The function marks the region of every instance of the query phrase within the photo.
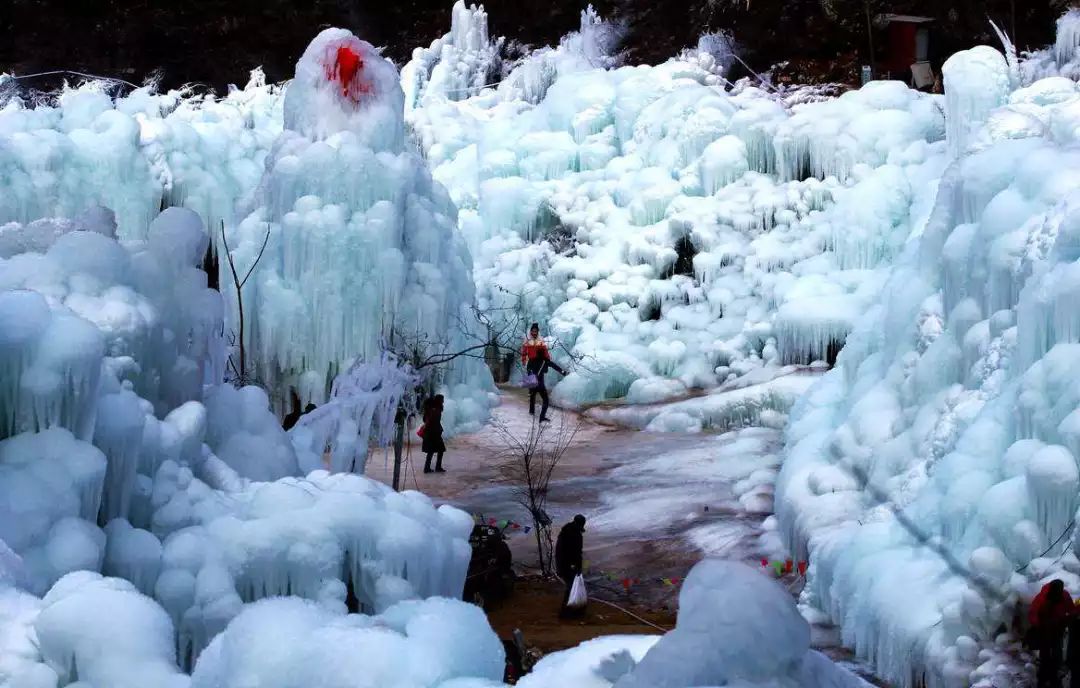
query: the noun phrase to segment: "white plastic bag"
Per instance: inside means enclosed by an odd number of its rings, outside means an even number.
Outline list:
[[[585,607],[588,599],[584,580],[582,575],[578,574],[573,581],[569,598],[567,604],[567,609],[581,609]]]
[[[521,384],[523,388],[529,389],[533,389],[539,386],[539,382],[538,377],[532,373],[528,373],[523,376]]]

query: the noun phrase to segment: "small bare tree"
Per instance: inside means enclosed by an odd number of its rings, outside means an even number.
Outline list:
[[[238,316],[238,333],[235,340],[238,345],[239,364],[235,362],[230,354],[229,363],[236,377],[237,384],[241,386],[249,382],[249,376],[246,364],[245,341],[245,323],[242,290],[247,281],[261,260],[269,239],[271,231],[270,224],[267,225],[264,240],[256,257],[242,279],[239,276],[231,252],[227,243],[224,220],[221,220],[221,240],[231,273],[236,293]]]
[[[567,422],[565,414],[561,414],[557,425],[538,423],[531,424],[528,433],[523,437],[505,425],[496,425],[495,429],[502,441],[504,448],[500,455],[497,470],[501,481],[512,486],[515,501],[528,511],[532,521],[541,571],[546,576],[553,572],[553,553],[551,530],[551,521],[545,510],[548,500],[550,483],[553,474],[573,442],[581,426],[581,420]]]

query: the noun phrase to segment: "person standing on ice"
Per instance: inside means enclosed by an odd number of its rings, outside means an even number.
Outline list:
[[[560,617],[566,617],[568,612],[567,605],[575,577],[583,571],[583,534],[585,530],[586,518],[579,513],[573,520],[562,527],[557,539],[555,549],[555,557],[556,573],[565,584],[565,589],[560,610]]]
[[[529,334],[522,347],[521,356],[522,363],[526,368],[527,373],[536,376],[536,384],[530,390],[530,415],[535,415],[536,396],[540,396],[542,402],[539,422],[548,422],[547,413],[549,406],[549,398],[544,379],[547,368],[553,368],[562,375],[566,376],[566,371],[551,359],[546,343],[541,337],[538,323],[532,323]]]
[[[426,455],[424,474],[433,473],[431,463],[433,455],[437,454],[437,461],[434,471],[441,473],[446,472],[442,465],[444,455],[446,448],[443,437],[443,428],[441,422],[444,406],[444,396],[440,394],[428,399],[424,404],[422,450]]]
[[[1045,585],[1032,601],[1028,615],[1032,630],[1034,645],[1038,649],[1039,659],[1037,673],[1037,684],[1040,688],[1061,687],[1060,675],[1065,631],[1074,612],[1074,606],[1070,594],[1066,591],[1062,580],[1054,579]]]

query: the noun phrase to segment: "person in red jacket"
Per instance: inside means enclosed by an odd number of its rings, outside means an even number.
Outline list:
[[[549,398],[544,379],[547,368],[553,368],[561,374],[565,376],[567,372],[551,360],[547,345],[541,337],[538,323],[531,323],[529,335],[522,346],[521,357],[522,364],[526,367],[527,372],[535,376],[538,383],[530,389],[530,415],[535,415],[535,405],[537,394],[541,399],[542,403],[539,422],[548,422],[549,420],[546,416],[549,405]]]
[[[1064,635],[1074,611],[1073,601],[1062,580],[1054,579],[1045,585],[1032,601],[1028,614],[1028,618],[1035,636],[1035,642],[1039,655],[1037,675],[1037,685],[1041,688],[1061,688],[1060,672],[1062,661]]]

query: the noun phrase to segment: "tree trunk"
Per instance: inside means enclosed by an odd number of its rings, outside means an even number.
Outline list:
[[[541,526],[534,516],[533,525],[536,540],[538,555],[541,571],[544,576],[550,575],[550,568],[548,563],[545,558],[541,538]]]
[[[396,431],[394,441],[394,461],[392,487],[395,491],[399,491],[404,439],[405,421],[403,414],[399,413],[396,419]]]
[[[871,17],[870,3],[869,0],[864,0],[864,6],[866,18],[869,52],[867,63],[870,67],[871,71],[871,78],[875,78],[875,54],[873,36],[873,27]]]

